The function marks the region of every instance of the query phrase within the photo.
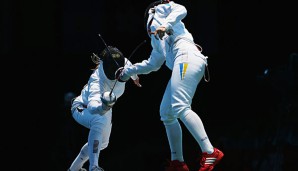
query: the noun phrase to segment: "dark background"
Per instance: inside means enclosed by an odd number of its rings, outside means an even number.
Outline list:
[[[144,28],[144,12],[150,1],[139,1],[135,0],[119,1],[88,0],[84,1],[71,0],[53,1],[1,1],[1,49],[3,90],[4,100],[2,126],[2,158],[7,159],[5,166],[11,170],[47,170],[66,171],[82,146],[87,140],[88,130],[75,122],[70,115],[68,95],[77,96],[88,79],[94,65],[90,59],[91,54],[100,52],[105,46],[97,34],[101,34],[107,44],[117,47],[128,57],[139,43],[147,39],[147,43],[139,48],[130,60],[134,63],[148,58],[151,48],[149,39]],[[286,1],[278,2],[255,0],[245,2],[233,0],[226,2],[216,0],[204,1],[176,0],[188,9],[188,16],[183,20],[197,43],[203,47],[203,53],[209,57],[209,69],[211,80],[207,83],[202,81],[193,100],[193,108],[201,118],[213,145],[223,150],[226,156],[215,170],[252,171],[264,170],[277,171],[281,170],[290,171],[295,170],[298,149],[297,104],[297,62],[298,44],[297,7],[292,3]],[[170,72],[164,65],[159,71],[140,76],[142,88],[135,87],[131,81],[127,82],[126,90],[123,96],[118,100],[113,112],[113,127],[109,147],[101,152],[99,164],[107,171],[129,170],[136,171],[162,171],[170,154],[164,128],[159,119],[159,106]],[[184,147],[185,159],[192,171],[199,169],[198,161],[200,149],[183,125]]]

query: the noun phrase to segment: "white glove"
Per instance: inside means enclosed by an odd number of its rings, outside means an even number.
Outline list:
[[[108,90],[108,92],[104,92],[101,97],[102,104],[103,104],[102,106],[103,110],[107,110],[111,109],[116,102],[117,99],[114,93],[110,93]]]

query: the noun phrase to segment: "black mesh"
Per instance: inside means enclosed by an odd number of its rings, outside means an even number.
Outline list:
[[[123,67],[125,62],[124,57],[121,51],[115,47],[109,46],[109,49],[105,48],[101,53],[100,55],[103,62],[103,67],[105,74],[109,80],[115,80],[115,73],[118,68]]]

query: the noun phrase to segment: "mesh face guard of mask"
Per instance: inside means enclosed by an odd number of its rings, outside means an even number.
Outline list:
[[[109,46],[106,48],[100,53],[100,57],[102,60],[103,69],[105,74],[109,80],[116,80],[115,73],[120,67],[124,67],[125,60],[123,55],[121,51],[115,47]]]

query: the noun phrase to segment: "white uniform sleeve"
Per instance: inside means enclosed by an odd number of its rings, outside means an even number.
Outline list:
[[[126,58],[125,57],[126,63],[125,68],[130,67],[128,66],[132,66],[132,63]],[[137,74],[133,74],[130,78],[134,80],[138,79],[138,78]]]
[[[153,49],[150,56],[147,60],[143,60],[142,62],[138,63],[136,63],[126,69],[126,74],[132,76],[130,75],[143,74],[149,74],[150,72],[159,70],[162,65],[165,61],[165,57],[160,53]]]
[[[96,114],[101,114],[101,115],[107,112],[102,109],[102,103],[100,98],[101,96],[99,79],[99,70],[97,69],[91,76],[88,83],[89,85],[89,90],[88,102],[87,109],[91,112],[89,113]]]
[[[187,10],[186,9],[183,5],[177,4],[172,2],[171,5],[171,10],[172,10],[168,16],[167,16],[165,21],[161,26],[165,27],[167,31],[168,30],[171,30],[173,26],[184,18],[185,18],[187,14]]]

